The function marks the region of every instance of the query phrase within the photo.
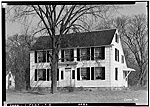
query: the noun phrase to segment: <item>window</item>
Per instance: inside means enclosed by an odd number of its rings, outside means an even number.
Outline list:
[[[77,68],[77,80],[90,80],[90,67],[86,67],[88,68]]]
[[[122,54],[122,63],[124,63],[124,56]]]
[[[47,81],[51,80],[51,70],[49,69],[48,68],[46,73],[46,69],[35,69],[35,81]]]
[[[119,50],[115,48],[115,61],[118,61],[119,63]]]
[[[72,49],[65,49],[65,61],[73,61],[74,59],[74,50]]]
[[[115,35],[116,40],[115,38],[115,40],[118,44],[119,42],[119,37],[117,33]]]
[[[89,69],[91,68],[81,68],[81,80],[90,80],[90,70]]]
[[[82,48],[81,51],[81,60],[90,60],[90,48]]]
[[[64,79],[64,75],[62,70],[61,73],[61,79]]]
[[[46,62],[46,51],[35,51],[35,63],[36,63],[39,62],[37,63],[42,62]]]
[[[46,69],[38,69],[38,74],[37,72],[38,80],[41,81],[46,81]]]
[[[105,80],[105,67],[96,67],[95,70],[95,79],[94,77],[95,81],[97,79]]]
[[[115,68],[115,80],[118,80],[118,68]]]
[[[95,59],[104,59],[105,55],[105,47],[96,47],[95,50]]]

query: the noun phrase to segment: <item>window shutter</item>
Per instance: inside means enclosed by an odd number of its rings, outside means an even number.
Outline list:
[[[77,61],[80,61],[80,49],[77,49]]]
[[[35,81],[37,81],[37,69],[35,69]]]
[[[102,67],[101,73],[102,75],[102,80],[105,80],[105,67]]]
[[[35,58],[35,63],[37,63],[37,51],[35,51],[35,56],[34,54]]]
[[[50,54],[49,56],[49,51],[47,51],[47,62],[51,62],[49,60]]]
[[[102,47],[102,59],[105,59],[105,47]]]
[[[43,62],[46,62],[46,51],[43,51]]]
[[[64,50],[61,50],[61,62],[64,62]]]
[[[72,79],[75,79],[75,70],[72,70]]]
[[[94,60],[94,47],[91,47],[91,60]]]
[[[43,69],[43,81],[46,81],[46,69]]]
[[[57,69],[57,81],[59,81],[59,69]]]
[[[87,48],[87,60],[90,60],[90,48]]]
[[[71,55],[71,61],[74,61],[74,49],[70,49]]]
[[[63,79],[63,71],[61,71],[61,79]]]
[[[80,80],[80,68],[77,68],[77,80]]]
[[[94,67],[91,67],[91,80],[94,80]]]
[[[90,80],[90,67],[85,68],[87,69],[87,80]]]
[[[118,63],[119,61],[119,49],[118,51]]]
[[[49,81],[49,69],[47,69],[47,81]]]

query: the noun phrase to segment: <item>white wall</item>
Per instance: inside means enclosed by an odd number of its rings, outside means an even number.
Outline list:
[[[111,44],[113,44],[112,50],[111,53],[111,70],[112,68],[111,75],[111,87],[120,87],[125,85],[126,86],[127,86],[127,82],[124,81],[123,76],[123,67],[127,67],[126,63],[125,58],[123,51],[122,44],[121,46],[120,35],[119,38],[119,43],[116,43],[115,40],[115,35],[114,37]],[[115,49],[116,47],[119,51],[119,62],[115,61]],[[118,80],[115,80],[115,70],[116,66],[118,69]],[[122,63],[121,55],[123,55],[124,57],[124,63]]]
[[[9,86],[10,90],[11,88],[15,88],[15,81],[13,76],[12,73],[10,79],[8,73],[6,76],[6,89],[8,89],[8,85],[9,81],[11,81],[11,85]]]
[[[96,62],[97,61],[77,61],[77,58],[74,59],[74,61],[78,63],[77,65],[73,65],[67,66],[65,65],[59,66],[59,80],[57,86],[58,84],[58,88],[60,85],[60,87],[65,85],[66,83],[66,81],[65,80],[61,80],[61,74],[60,74],[63,69],[64,73],[64,78],[65,76],[65,68],[67,67],[72,69],[70,70],[75,70],[75,80],[73,80],[73,82],[76,86],[77,87],[83,86],[86,87],[110,87],[110,60],[109,62],[110,56],[110,45],[109,47],[105,47],[105,60],[101,60],[100,62],[100,60]],[[77,81],[77,68],[81,68],[82,67],[105,67],[105,80],[83,80]],[[49,87],[51,83],[50,81],[39,81],[37,85],[37,83],[38,82],[34,81],[34,75],[35,69],[40,68],[40,69],[44,68],[46,69],[50,68],[49,63],[34,63],[34,51],[31,51],[30,54],[30,78],[31,82],[30,83],[31,87],[38,87],[36,86],[45,87]],[[74,49],[74,56],[77,57],[77,49]],[[60,54],[59,56],[61,56]]]

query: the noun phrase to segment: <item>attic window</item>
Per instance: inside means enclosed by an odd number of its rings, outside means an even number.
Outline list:
[[[117,33],[115,35],[115,39],[118,44],[119,42],[119,37]]]

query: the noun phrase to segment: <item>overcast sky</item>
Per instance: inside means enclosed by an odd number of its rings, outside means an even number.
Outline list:
[[[118,10],[119,13],[117,13],[117,16],[124,15],[131,16],[132,15],[143,14],[141,13],[147,14],[147,6],[146,8],[147,2],[136,2],[136,4],[132,5],[124,5],[122,9]],[[19,35],[21,32],[21,25],[17,23],[6,22],[6,35],[10,36],[18,33]]]

